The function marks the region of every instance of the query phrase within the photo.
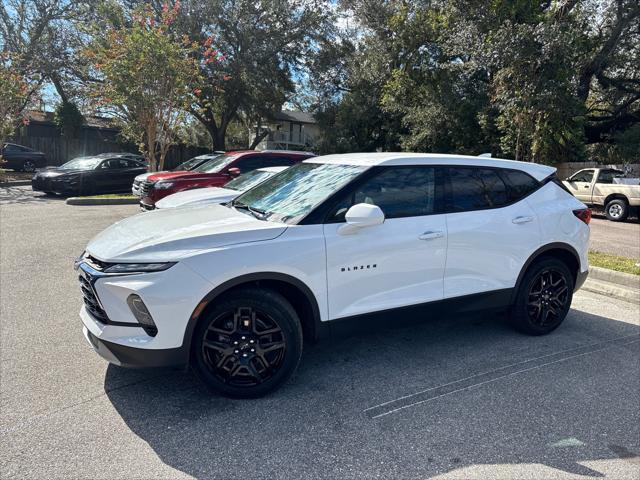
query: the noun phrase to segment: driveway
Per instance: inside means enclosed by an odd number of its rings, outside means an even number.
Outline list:
[[[109,366],[92,352],[82,335],[78,312],[82,302],[72,262],[92,236],[111,223],[136,212],[136,206],[72,207],[56,200],[42,200],[24,193],[20,200],[0,205],[0,313],[2,317],[0,391],[0,470],[2,478],[421,478],[638,478],[640,474],[640,325],[639,307],[580,291],[565,323],[551,335],[533,338],[514,333],[501,316],[483,315],[424,319],[400,327],[376,329],[306,347],[300,370],[285,387],[264,399],[239,401],[210,395],[190,374],[176,370],[128,370]]]

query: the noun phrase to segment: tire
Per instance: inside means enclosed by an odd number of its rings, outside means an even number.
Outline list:
[[[629,208],[628,204],[625,200],[619,199],[614,199],[607,203],[605,207],[605,214],[608,220],[613,221],[622,221],[626,219],[629,213]]]
[[[21,170],[25,172],[31,173],[35,171],[36,169],[36,164],[30,160],[25,160],[23,163],[22,168]]]
[[[530,266],[523,278],[517,291],[515,301],[511,308],[509,317],[515,328],[523,333],[531,335],[545,335],[556,329],[564,320],[570,308],[574,287],[574,278],[566,264],[560,260],[553,258],[544,258]]]
[[[212,390],[223,395],[236,398],[255,398],[263,396],[281,386],[295,371],[301,358],[303,342],[301,325],[297,314],[289,302],[275,291],[257,288],[236,290],[224,295],[211,311],[198,322],[192,340],[191,365],[198,377]]]

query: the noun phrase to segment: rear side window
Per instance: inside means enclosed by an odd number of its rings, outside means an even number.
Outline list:
[[[539,187],[539,182],[529,175],[521,171],[515,170],[508,170],[506,169],[499,172],[507,187],[507,193],[509,202],[515,202],[525,197],[534,191]]]
[[[615,170],[601,170],[597,179],[597,183],[609,184],[613,184],[613,179],[616,178],[622,177],[624,176],[623,172]]]
[[[447,199],[447,212],[459,212],[500,207],[509,203],[506,185],[494,169],[455,167],[446,169],[448,173],[449,185]]]

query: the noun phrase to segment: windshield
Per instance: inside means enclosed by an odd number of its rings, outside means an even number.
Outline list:
[[[264,181],[270,177],[274,175],[274,172],[255,170],[242,175],[235,179],[227,183],[224,188],[230,189],[238,191],[246,191]]]
[[[254,212],[258,212],[264,219],[273,220],[289,223],[295,223],[328,197],[361,173],[365,171],[368,167],[334,164],[300,163],[267,180],[238,197],[232,204],[239,208],[245,207]]]
[[[208,161],[197,167],[192,170],[194,172],[214,173],[218,172],[233,161],[237,157],[232,155],[220,155]]]
[[[216,158],[218,155],[205,154],[205,155],[196,156],[182,163],[173,169],[176,171],[190,170],[206,161],[207,160]]]
[[[90,170],[94,169],[104,159],[95,157],[78,157],[67,162],[58,168],[65,169]]]

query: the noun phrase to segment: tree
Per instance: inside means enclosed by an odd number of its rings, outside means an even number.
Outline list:
[[[14,68],[14,61],[6,54],[0,54],[0,146],[13,134],[16,128],[21,122],[26,123],[27,119],[25,115],[25,111],[39,85],[38,79],[28,79]]]
[[[86,21],[91,11],[90,1],[28,0],[6,0],[0,3],[0,51],[10,55],[14,58],[12,65],[15,71],[28,78],[38,78],[41,83],[52,84],[66,110],[68,104],[75,104],[78,100],[75,83],[86,77],[86,65],[79,54],[86,41],[83,29],[79,27]]]
[[[361,116],[363,109],[352,109],[354,100],[379,106],[379,115],[374,121],[387,124],[386,137],[399,139],[402,149],[476,154],[486,152],[540,162],[576,160],[608,150],[594,145],[624,142],[636,136],[624,133],[640,122],[640,4],[635,0],[566,0],[562,1],[504,0],[440,0],[343,0],[341,4],[357,22],[357,31],[351,35],[355,47],[347,58],[331,63],[315,77],[318,84],[325,78],[340,78],[338,84],[319,108],[328,111],[343,111],[348,118],[335,125],[357,125],[358,117],[349,118],[348,112]],[[324,131],[337,138],[334,148],[341,148],[339,138],[347,132],[339,127],[337,131]],[[372,118],[361,118],[361,126],[373,122]],[[614,149],[619,154],[632,150]]]
[[[92,94],[100,107],[114,115],[122,129],[122,135],[129,140],[137,143],[145,156],[150,162],[152,170],[163,169],[168,149],[178,141],[177,136],[186,116],[186,112],[200,93],[199,84],[199,62],[211,63],[216,61],[209,51],[211,46],[210,40],[203,46],[177,35],[173,27],[180,3],[173,6],[165,5],[158,21],[149,7],[142,7],[135,10],[130,18],[123,14],[103,29],[94,33],[94,40],[86,54],[94,63],[95,70],[101,81],[93,87]],[[204,58],[199,54],[204,49]]]
[[[315,44],[329,24],[330,12],[326,1],[290,0],[283,1],[275,0],[256,2],[252,0],[209,0],[205,2],[189,2],[189,12],[197,13],[186,19],[181,19],[185,30],[200,37],[211,36],[215,39],[219,61],[202,64],[201,74],[205,80],[200,95],[190,111],[205,127],[211,136],[214,150],[225,150],[227,130],[229,126],[239,115],[259,121],[270,119],[296,90],[291,74],[302,66],[304,59],[311,54]],[[197,17],[197,26],[192,24]]]

